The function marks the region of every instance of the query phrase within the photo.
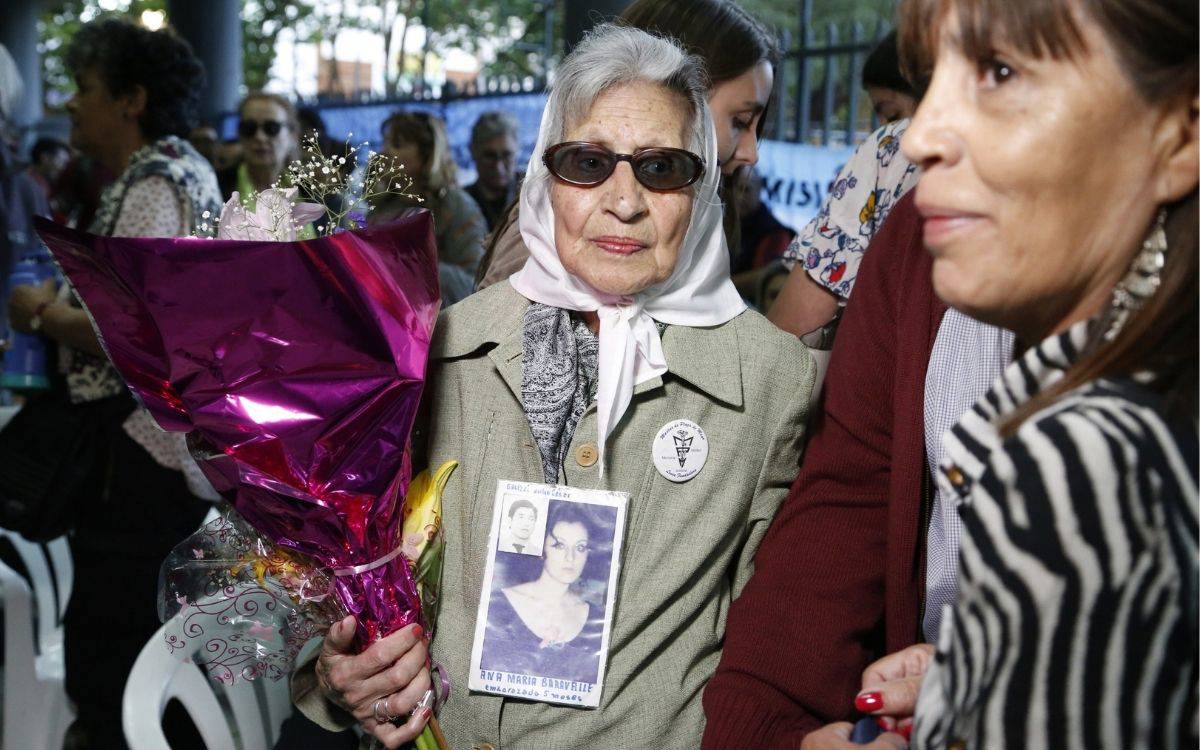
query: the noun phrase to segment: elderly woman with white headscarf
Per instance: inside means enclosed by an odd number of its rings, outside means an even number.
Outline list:
[[[355,656],[349,648],[353,619],[334,624],[317,659],[299,670],[292,685],[298,704],[307,715],[329,729],[357,724],[390,748],[420,732],[430,712],[417,705],[431,683],[427,653],[455,687],[438,716],[452,747],[695,747],[703,734],[702,689],[718,663],[729,605],[751,573],[753,555],[796,472],[814,367],[803,345],[745,307],[730,280],[717,188],[719,168],[700,64],[673,43],[638,30],[602,26],[580,43],[560,67],[520,197],[521,234],[532,255],[521,272],[443,312],[435,334],[426,407],[429,414],[415,453],[432,467],[452,459],[461,463],[443,494],[446,547],[441,611],[430,650],[418,625],[397,632]],[[497,482],[511,480],[629,493],[624,534],[599,708],[589,710],[468,691],[468,677],[486,566]],[[555,617],[554,607],[573,598],[534,591],[517,607]],[[675,434],[689,450],[675,450]]]

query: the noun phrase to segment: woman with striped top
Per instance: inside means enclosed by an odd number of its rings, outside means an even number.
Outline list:
[[[1014,331],[1025,350],[988,392],[945,436],[940,488],[957,502],[962,528],[958,598],[943,617],[937,649],[922,644],[891,655],[867,668],[856,706],[896,730],[873,741],[874,747],[901,747],[909,730],[917,747],[1195,748],[1198,738],[1198,587],[1197,292],[1198,27],[1196,3],[1168,0],[904,0],[899,34],[913,70],[932,73],[925,97],[903,141],[904,152],[924,170],[915,195],[933,265],[933,289],[948,304],[984,322]],[[848,747],[849,724],[831,725],[805,737],[805,749]]]

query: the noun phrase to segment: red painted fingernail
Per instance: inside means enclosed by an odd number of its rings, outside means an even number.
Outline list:
[[[876,723],[879,728],[885,731],[890,731],[887,718],[882,716],[876,718]]]
[[[913,725],[911,724],[898,727],[895,731],[901,735],[905,740],[909,740],[913,729]]]
[[[860,712],[869,713],[879,710],[883,708],[883,702],[881,692],[869,692],[860,694],[855,699],[855,706]]]
[[[419,624],[415,624],[412,629],[412,633],[415,638],[419,639],[423,636],[424,632],[423,628]]]
[[[432,714],[432,708],[427,707],[422,710],[422,718],[424,721],[428,721]]]

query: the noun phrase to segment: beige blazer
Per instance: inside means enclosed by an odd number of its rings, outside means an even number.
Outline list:
[[[522,317],[528,302],[505,280],[444,311],[439,319],[431,356],[427,426],[415,439],[427,445],[425,461],[434,467],[451,458],[462,462],[445,489],[444,508],[446,543],[442,607],[431,651],[453,680],[454,692],[438,717],[453,748],[695,748],[705,727],[700,695],[718,662],[728,607],[751,574],[754,552],[796,475],[815,370],[805,346],[751,310],[714,329],[668,326],[661,337],[670,372],[638,386],[624,418],[607,441],[608,466],[603,480],[594,461],[597,422],[594,404],[583,414],[563,469],[567,485],[630,492],[607,671],[599,709],[563,707],[469,692],[466,687],[477,608],[480,598],[497,480],[544,482],[539,454],[521,405]],[[709,456],[700,474],[677,484],[660,475],[650,454],[654,436],[664,424],[683,417],[697,423],[709,437]],[[326,727],[345,726],[346,715],[331,709],[315,691],[311,662],[293,681],[294,695],[303,712]]]

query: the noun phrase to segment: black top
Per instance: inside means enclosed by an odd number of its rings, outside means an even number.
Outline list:
[[[501,197],[494,199],[489,199],[484,196],[477,181],[464,189],[478,205],[485,218],[488,232],[493,231],[498,223],[504,218],[506,209],[517,197],[523,173],[518,173],[508,189]]]
[[[490,601],[480,667],[485,670],[492,670],[589,683],[597,682],[604,622],[603,610],[588,603],[588,619],[580,633],[570,641],[562,644],[542,645],[542,639],[528,628],[502,591],[494,591]]]

